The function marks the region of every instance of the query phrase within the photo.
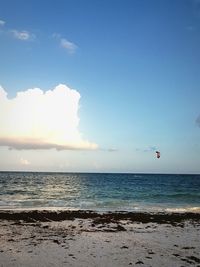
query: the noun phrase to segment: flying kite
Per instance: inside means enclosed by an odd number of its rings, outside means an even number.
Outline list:
[[[160,152],[158,151],[156,151],[156,154],[157,158],[160,158]]]

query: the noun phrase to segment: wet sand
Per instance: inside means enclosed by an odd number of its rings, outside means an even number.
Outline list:
[[[153,214],[147,213],[113,212],[103,214],[87,211],[0,211],[0,266],[70,266],[79,267],[100,266],[104,267],[119,266],[134,266],[155,267],[159,266],[174,267],[200,266],[200,214],[190,213],[174,213],[170,214],[162,213]]]

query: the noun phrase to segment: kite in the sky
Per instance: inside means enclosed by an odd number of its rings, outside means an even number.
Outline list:
[[[160,158],[160,152],[158,151],[156,151],[156,154],[157,158]]]

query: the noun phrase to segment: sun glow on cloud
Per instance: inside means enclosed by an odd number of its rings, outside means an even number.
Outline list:
[[[45,149],[56,148],[57,150],[92,149],[97,149],[98,145],[83,139],[78,129],[79,121],[78,113],[80,96],[78,91],[71,89],[65,85],[61,84],[53,89],[45,92],[38,88],[30,89],[22,92],[18,92],[15,98],[11,99],[7,99],[7,94],[1,86],[0,89],[0,146],[8,146],[9,148],[22,149]]]

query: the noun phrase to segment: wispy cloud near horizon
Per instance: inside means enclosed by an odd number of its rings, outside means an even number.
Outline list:
[[[68,53],[69,54],[74,54],[76,51],[78,47],[76,44],[70,41],[65,38],[62,37],[61,34],[57,33],[53,33],[55,34],[52,34],[52,37],[58,40],[60,44],[61,47],[65,49]]]
[[[77,46],[73,43],[64,38],[63,37],[60,41],[60,43],[61,47],[62,47],[67,50],[68,53],[70,54],[74,54],[77,48]]]
[[[32,40],[36,37],[35,36],[29,32],[24,30],[22,31],[14,30],[9,31],[12,33],[13,37],[19,40],[25,41]]]
[[[147,152],[153,152],[159,149],[155,146],[149,146],[146,148],[137,148],[136,151]]]
[[[29,89],[23,92],[18,92],[15,98],[8,100],[6,91],[0,86],[0,146],[6,146],[12,149],[33,149],[49,149],[53,148],[59,150],[89,150],[97,149],[98,145],[83,139],[81,134],[78,129],[79,121],[78,113],[80,96],[79,92],[66,86],[67,85],[60,84],[53,89],[46,92],[43,92],[40,88]]]
[[[30,31],[24,30],[10,29],[6,27],[3,26],[7,23],[5,21],[0,19],[0,26],[1,32],[2,32],[8,35],[9,36],[11,36],[16,39],[23,41],[27,41],[34,40],[35,38],[35,34],[31,33]]]
[[[0,26],[4,26],[6,22],[4,20],[0,20]]]

